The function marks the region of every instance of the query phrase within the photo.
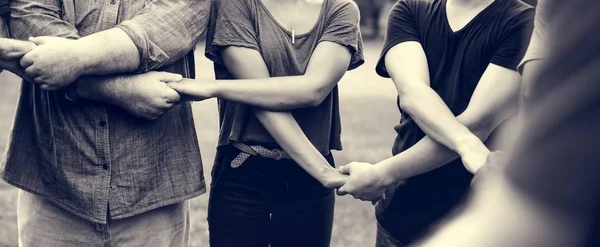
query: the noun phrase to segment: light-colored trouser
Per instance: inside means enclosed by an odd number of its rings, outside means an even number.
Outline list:
[[[108,224],[99,224],[80,218],[69,212],[42,198],[23,191],[19,191],[17,214],[18,218],[18,232],[19,246],[24,247],[37,246],[52,247],[89,246],[93,247],[116,246],[133,247],[142,246],[171,247],[188,246],[189,234],[189,201],[174,204],[156,209],[128,218],[116,220],[109,220]]]

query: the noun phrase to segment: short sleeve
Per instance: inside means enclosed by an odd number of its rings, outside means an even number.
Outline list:
[[[415,15],[418,5],[418,1],[400,0],[392,8],[388,16],[387,29],[383,49],[379,60],[376,67],[377,74],[383,77],[389,78],[389,75],[385,66],[385,56],[392,47],[403,42],[412,41],[420,42],[420,38],[417,25],[417,20]]]
[[[360,16],[358,6],[352,1],[345,1],[341,6],[334,8],[330,18],[319,41],[328,41],[340,44],[346,47],[351,51],[352,55],[348,70],[355,69],[364,63],[363,48],[363,42],[359,27]]]
[[[547,1],[539,1],[536,10],[533,32],[526,52],[521,62],[518,67],[518,71],[522,72],[523,65],[529,61],[536,60],[540,60],[545,58],[547,53],[546,49],[548,42],[547,43],[548,30]]]
[[[513,19],[511,24],[508,24],[506,29],[500,39],[501,41],[492,58],[491,63],[516,71],[518,65],[522,59],[528,46],[533,28],[533,21],[534,13],[533,8],[524,11]]]
[[[10,14],[10,0],[0,0],[0,16],[1,18],[8,17]]]
[[[220,54],[221,49],[230,46],[235,46],[253,49],[260,51],[257,35],[254,26],[254,20],[248,0],[214,0],[212,4],[209,25],[207,33],[207,40],[205,52],[206,57],[216,63],[223,64]]]

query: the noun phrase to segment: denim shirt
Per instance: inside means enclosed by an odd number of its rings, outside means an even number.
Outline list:
[[[175,107],[156,120],[146,120],[133,117],[120,108],[99,102],[66,100],[64,90],[46,92],[34,84],[23,82],[21,88],[14,124],[0,168],[4,180],[17,187],[45,198],[74,214],[91,221],[104,224],[108,218],[121,219],[203,194],[205,189],[200,153],[190,103],[184,103]],[[182,74],[187,77],[193,76],[193,48],[205,29],[209,11],[209,1],[205,0],[102,0],[94,1],[72,0],[14,0],[11,4],[11,18],[10,23],[13,37],[21,39],[42,35],[66,37],[75,39],[97,32],[116,27],[126,32],[137,46],[140,56],[140,65],[138,72],[153,70],[163,70]]]

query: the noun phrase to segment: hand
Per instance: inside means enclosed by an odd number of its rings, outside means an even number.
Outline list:
[[[463,163],[465,167],[469,172],[474,173],[485,164],[487,157],[490,152],[489,150],[481,140],[477,138],[473,138],[469,140],[462,142],[460,146],[457,149],[457,151],[460,156]]]
[[[0,38],[0,72],[5,69],[8,70],[17,75],[23,77],[24,69],[20,66],[19,59],[28,52],[35,48],[36,46],[33,42],[27,41],[23,41],[14,39]]]
[[[348,177],[348,176],[341,173],[336,169],[331,168],[324,176],[321,182],[323,186],[329,189],[336,189],[344,185]]]
[[[466,169],[470,172],[474,174],[484,165],[490,152],[487,148],[486,149],[478,151],[473,151],[466,153],[460,157]]]
[[[179,82],[168,83],[169,86],[178,92],[184,97],[188,100],[195,101],[200,101],[208,99],[214,97],[214,93],[216,88],[216,82],[214,81],[201,82],[195,80],[185,79]]]
[[[19,59],[27,53],[36,48],[36,44],[30,41],[25,41],[14,39],[0,38],[0,60],[10,60]]]
[[[156,119],[174,106],[180,99],[180,95],[166,84],[169,82],[176,82],[182,79],[182,75],[163,72],[153,72],[155,71],[142,74],[126,76],[126,80],[120,84],[117,88],[113,98],[113,103],[119,106],[135,116],[148,119]]]
[[[341,173],[350,175],[347,181],[342,187],[338,189],[337,194],[342,195],[351,194],[354,198],[366,201],[377,201],[382,197],[385,191],[390,185],[386,180],[384,173],[375,165],[359,162],[353,162],[345,166],[340,167],[339,169]]]
[[[32,82],[40,85],[43,90],[56,90],[65,87],[69,85],[82,75],[85,69],[83,63],[84,58],[78,57],[79,51],[86,49],[80,43],[75,40],[57,37],[36,37],[29,40],[39,46],[23,56],[20,61],[21,66],[25,68],[25,76],[32,78]]]

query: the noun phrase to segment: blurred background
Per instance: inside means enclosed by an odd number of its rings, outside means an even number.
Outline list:
[[[342,121],[342,139],[345,150],[334,153],[338,167],[352,161],[377,162],[391,156],[391,148],[395,135],[393,127],[399,120],[399,114],[396,108],[396,91],[391,81],[377,76],[374,70],[382,45],[388,11],[395,1],[391,0],[355,0],[361,10],[361,28],[365,42],[365,51],[366,64],[346,74],[339,84]],[[374,246],[376,226],[373,207],[370,203],[356,200],[349,196],[337,197],[332,243],[331,247],[359,247]],[[218,133],[218,118],[215,99],[194,103],[194,114],[197,132],[203,158],[205,178],[210,185],[210,174],[215,153],[216,141]],[[0,150],[4,150],[12,126],[19,90],[20,80],[8,72],[2,72],[0,76]],[[17,190],[0,180],[0,247],[9,246],[17,246],[16,216]],[[192,213],[191,246],[208,246],[208,237],[206,216],[208,197],[207,193],[192,200]],[[200,43],[196,49],[196,70],[199,78],[214,79],[212,63],[203,56],[204,45]],[[532,5],[537,1],[528,0]]]

